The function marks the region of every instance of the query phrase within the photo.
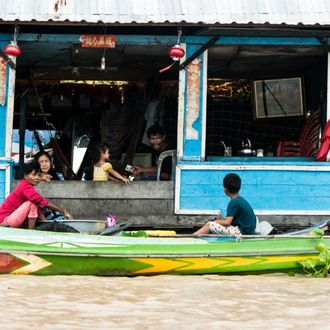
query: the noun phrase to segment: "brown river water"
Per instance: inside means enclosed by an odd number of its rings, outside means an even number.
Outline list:
[[[206,275],[202,276],[179,276],[169,275],[146,277],[103,277],[81,276],[47,276],[1,275],[0,293],[1,297],[1,329],[158,329],[266,329],[330,329],[330,278],[319,279],[309,278],[299,275],[293,277],[283,274],[273,274],[275,275],[231,276]]]

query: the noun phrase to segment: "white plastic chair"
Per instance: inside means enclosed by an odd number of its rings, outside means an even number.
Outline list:
[[[159,155],[157,171],[157,181],[161,181],[160,180],[161,169],[164,158],[168,157],[172,157],[172,166],[171,179],[173,182],[175,175],[175,168],[177,160],[177,150],[168,150],[163,152]]]

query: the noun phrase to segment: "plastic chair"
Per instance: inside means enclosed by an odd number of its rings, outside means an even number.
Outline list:
[[[164,158],[168,157],[172,157],[172,168],[171,177],[171,181],[173,181],[175,176],[175,168],[177,160],[177,150],[170,150],[162,152],[159,156],[157,171],[157,181],[161,181],[160,180],[161,169]]]
[[[311,114],[306,121],[303,127],[298,141],[278,141],[277,156],[282,156],[286,157],[291,156],[315,157],[318,151],[319,147],[320,136],[321,122],[321,110],[317,110]]]

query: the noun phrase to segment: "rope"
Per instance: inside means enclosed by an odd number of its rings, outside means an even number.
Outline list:
[[[140,110],[140,112],[136,111],[136,125],[132,135],[131,142],[129,146],[124,159],[120,168],[120,172],[122,175],[125,171],[126,165],[131,164],[133,160],[138,142],[140,138],[141,128],[142,126],[145,113],[150,101],[150,99],[155,88],[159,80],[159,74],[158,74],[150,91],[146,98],[146,104],[144,108]]]
[[[53,124],[48,122],[43,106],[40,98],[39,95],[35,81],[33,75],[33,71],[31,67],[30,68],[30,76],[33,86],[34,89],[36,94],[39,106],[40,109],[43,117],[43,119],[47,128],[48,132],[50,138],[53,138],[50,128],[55,128]]]

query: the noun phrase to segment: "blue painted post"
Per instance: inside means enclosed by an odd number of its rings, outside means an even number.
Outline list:
[[[206,116],[206,102],[207,80],[207,50],[192,61],[180,72],[179,89],[179,115],[178,119],[179,123],[178,128],[178,152],[179,160],[196,160],[200,161],[205,159],[205,138]],[[203,44],[186,44],[186,56],[180,61],[183,62],[203,46]]]
[[[15,81],[16,73],[14,69],[12,69],[5,59],[1,58],[0,65],[0,204],[10,192],[12,177],[12,164],[11,160],[12,138],[13,119],[14,109]],[[6,40],[1,37],[0,46],[2,50],[10,43],[10,39]],[[16,63],[15,57],[12,62]]]
[[[0,157],[3,158],[5,157],[5,148],[6,128],[6,121],[7,103],[8,81],[8,67],[5,59],[1,57],[0,66]],[[0,48],[3,50],[8,43],[9,42],[0,42]]]

